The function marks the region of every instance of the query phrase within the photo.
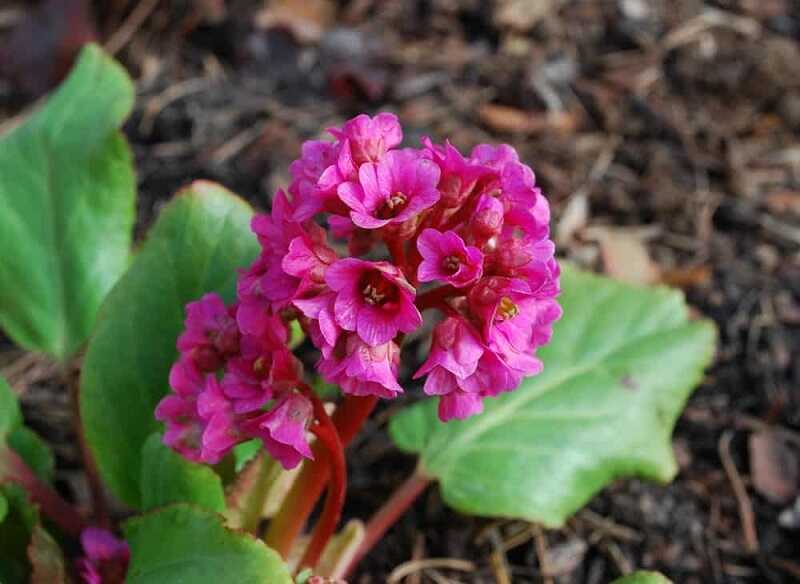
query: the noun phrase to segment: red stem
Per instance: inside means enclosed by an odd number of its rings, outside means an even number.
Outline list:
[[[418,469],[396,489],[390,497],[370,519],[366,526],[364,539],[357,550],[343,577],[348,578],[361,560],[381,539],[384,535],[409,508],[424,491],[432,480],[423,474]]]
[[[406,255],[404,242],[396,237],[385,238],[384,240],[392,256],[393,262],[398,266],[404,269],[406,262]]]
[[[74,427],[82,459],[92,501],[92,515],[96,524],[106,529],[111,529],[111,519],[108,504],[105,496],[105,492],[94,457],[87,443],[85,438],[80,410],[80,381],[76,372],[67,373],[73,412]]]
[[[346,466],[343,447],[336,429],[326,412],[322,403],[309,387],[307,393],[312,400],[318,425],[313,426],[311,430],[326,449],[329,459],[328,467],[331,473],[331,479],[328,485],[328,491],[321,516],[315,528],[310,542],[300,562],[299,567],[315,567],[326,545],[335,531],[339,521],[344,504],[347,478],[346,473]]]
[[[420,311],[435,307],[440,307],[445,299],[463,293],[463,292],[452,286],[446,285],[434,289],[417,296],[415,303],[417,307]]]
[[[9,447],[0,447],[0,460],[3,464],[0,479],[5,480],[18,484],[26,490],[32,501],[38,505],[43,513],[62,531],[71,537],[78,538],[85,527],[84,520],[74,507],[68,503],[51,487],[44,482],[31,470],[20,456]]]
[[[315,459],[305,463],[280,510],[270,523],[264,541],[284,558],[288,557],[292,544],[300,533],[315,505],[321,495],[330,473],[328,455],[320,440],[312,446]],[[341,442],[344,448],[351,442],[377,403],[377,397],[346,396],[333,415],[332,421],[337,430]]]

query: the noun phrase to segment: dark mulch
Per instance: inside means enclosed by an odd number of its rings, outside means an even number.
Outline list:
[[[800,5],[790,0],[544,0],[530,1],[426,0],[399,2],[318,0],[258,14],[262,4],[253,0],[216,0],[160,2],[122,45],[120,57],[137,80],[137,109],[125,129],[135,152],[139,180],[138,235],[143,234],[160,206],[177,189],[198,177],[219,181],[264,209],[272,192],[287,180],[287,164],[298,154],[300,143],[357,112],[390,110],[400,114],[410,143],[427,134],[467,149],[481,141],[511,142],[532,166],[551,201],[562,256],[594,269],[644,271],[683,289],[695,310],[717,321],[721,337],[715,364],[678,424],[674,443],[682,471],[669,487],[622,480],[600,494],[562,530],[541,532],[522,522],[478,520],[449,512],[432,488],[365,561],[355,582],[383,582],[394,567],[413,558],[451,557],[473,560],[475,572],[428,571],[421,581],[602,583],[635,567],[661,570],[679,583],[775,583],[800,581],[800,508],[795,474],[800,444],[800,124]],[[354,447],[348,514],[363,517],[376,508],[411,469],[414,461],[393,451],[379,422]],[[81,490],[79,468],[51,367],[36,360],[19,375],[26,417],[56,445],[64,488]],[[119,41],[120,24],[136,2],[95,2],[98,36]],[[29,102],[17,81],[0,81],[0,115],[15,115]],[[603,233],[624,227],[628,246],[647,249],[651,261],[599,246]],[[0,10],[0,34],[7,34],[20,15],[12,8]],[[0,362],[15,367],[22,355],[6,342],[0,349]],[[788,462],[764,466],[765,451],[752,441],[768,445]],[[542,575],[542,556],[557,577]],[[770,487],[769,479],[785,483],[781,493]],[[744,535],[748,521],[756,537]]]

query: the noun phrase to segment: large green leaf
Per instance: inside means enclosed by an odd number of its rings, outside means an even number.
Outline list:
[[[118,129],[133,107],[134,88],[123,68],[91,44],[83,50],[69,78],[30,119],[0,140],[0,250],[0,325],[21,347],[44,351],[62,360],[70,356],[89,335],[103,298],[128,265],[134,215],[135,182],[130,151]]]
[[[404,411],[391,420],[390,432],[400,449],[419,453],[422,472],[440,481],[444,500],[460,511],[482,515],[524,518],[557,527],[599,490],[617,477],[635,475],[668,482],[676,472],[670,438],[674,423],[712,356],[716,331],[708,321],[690,322],[682,294],[664,288],[643,289],[566,268],[562,279],[564,318],[556,325],[552,342],[540,352],[546,366],[543,374],[525,381],[517,391],[485,401],[485,413],[467,420],[442,423],[437,420],[435,400],[429,399]]]
[[[671,581],[662,575],[656,572],[643,571],[639,571],[622,578],[617,579],[611,584],[671,584]]]
[[[83,365],[80,404],[87,440],[95,456],[102,476],[115,494],[130,505],[141,506],[141,453],[144,442],[159,426],[153,416],[154,408],[166,392],[169,369],[176,357],[175,343],[184,319],[184,305],[209,291],[219,291],[229,302],[234,298],[237,268],[245,266],[257,255],[258,244],[248,227],[252,212],[246,203],[218,185],[197,181],[177,196],[162,212],[150,235],[129,270],[112,291],[104,305]]]
[[[8,435],[8,444],[43,481],[51,482],[53,478],[55,467],[55,461],[53,453],[49,446],[39,435],[25,426],[20,425]]]
[[[7,443],[27,464],[39,477],[48,482],[52,480],[54,469],[54,457],[48,445],[35,432],[24,426],[20,409],[16,397],[4,379],[0,376],[0,478],[2,478],[3,472],[2,447]]]
[[[221,516],[180,503],[127,521],[124,529],[131,551],[131,560],[126,579],[126,584],[186,584],[200,582],[212,582],[216,584],[291,584],[292,580],[286,566],[278,554],[250,535],[224,528]]]
[[[160,433],[154,433],[145,443],[143,450],[142,473],[141,485],[142,491],[142,505],[144,509],[151,509],[169,504],[182,502],[193,503],[207,509],[221,513],[225,510],[225,497],[220,477],[209,467],[188,461],[167,447],[162,442]]]

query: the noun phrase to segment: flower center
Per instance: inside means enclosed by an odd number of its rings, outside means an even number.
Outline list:
[[[519,309],[509,297],[505,296],[501,300],[498,309],[497,320],[502,321],[509,320],[515,317],[519,313]]]
[[[268,375],[272,365],[270,356],[262,356],[255,360],[252,367],[253,371],[257,378],[262,379]]]
[[[401,192],[396,192],[388,198],[377,211],[377,215],[379,219],[390,219],[398,215],[401,210],[407,205],[407,196]]]
[[[359,281],[359,287],[363,298],[366,303],[374,306],[381,306],[388,302],[396,300],[397,294],[397,288],[391,282],[387,281],[379,271],[374,271],[366,272]]]
[[[451,274],[455,274],[459,269],[461,265],[461,258],[455,255],[451,255],[444,258],[442,262],[442,268],[446,273]]]

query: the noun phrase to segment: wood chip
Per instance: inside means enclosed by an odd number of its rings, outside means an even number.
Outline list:
[[[769,430],[765,430],[751,434],[749,440],[750,468],[754,487],[758,493],[774,504],[784,505],[792,501],[798,493],[798,480],[800,476],[800,470],[797,457],[785,440],[776,432]]]
[[[550,130],[568,133],[574,132],[578,124],[575,116],[568,112],[536,112],[523,110],[508,106],[488,103],[480,106],[478,110],[478,115],[481,121],[494,131],[511,133],[528,134],[536,134]]]
[[[648,251],[641,236],[630,229],[620,229],[604,227],[592,227],[589,235],[599,242],[605,271],[609,276],[624,282],[647,285],[657,283],[660,279],[660,270],[652,261]]]

